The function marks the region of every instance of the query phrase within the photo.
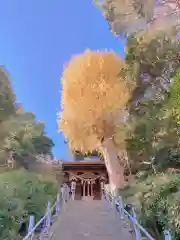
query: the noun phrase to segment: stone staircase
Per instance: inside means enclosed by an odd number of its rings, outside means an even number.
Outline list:
[[[87,201],[79,200],[71,201],[71,199],[63,209],[58,219],[52,227],[51,231],[53,232],[51,240],[57,240],[61,239],[66,240],[81,240],[85,239],[98,240],[130,240],[135,239],[130,232],[130,228],[124,221],[120,220],[112,208],[110,204],[109,204],[104,200],[89,200]]]

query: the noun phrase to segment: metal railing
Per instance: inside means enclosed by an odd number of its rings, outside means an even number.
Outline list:
[[[69,199],[69,195],[67,194],[65,199],[62,193],[61,196],[58,192],[56,200],[54,204],[55,205],[51,205],[51,201],[48,201],[47,208],[44,216],[35,224],[35,219],[34,215],[31,215],[29,218],[29,224],[28,231],[27,235],[22,239],[24,240],[33,240],[37,239],[42,240],[46,237],[51,237],[50,228],[53,223],[60,213],[63,206]]]
[[[129,218],[130,223],[135,236],[135,240],[140,240],[144,239],[149,240],[155,240],[146,230],[146,229],[141,226],[136,217],[136,214],[134,208],[131,209],[131,213],[128,212],[125,208],[122,197],[120,195],[118,198],[114,198],[111,193],[104,189],[104,196],[107,201],[112,204],[113,208],[118,212],[121,219]],[[172,240],[172,237],[169,231],[167,230],[165,231],[164,232],[164,240]]]

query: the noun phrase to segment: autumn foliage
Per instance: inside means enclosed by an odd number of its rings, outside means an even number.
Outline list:
[[[119,112],[127,103],[129,99],[130,91],[126,82],[121,76],[120,72],[125,66],[124,62],[118,55],[113,52],[107,51],[102,52],[98,51],[97,52],[88,50],[82,54],[73,57],[67,65],[62,76],[62,84],[63,88],[62,95],[62,112],[60,113],[59,126],[64,133],[64,135],[68,138],[70,147],[73,149],[79,150],[84,152],[91,151],[98,148],[100,144],[100,140],[104,137],[109,137],[113,135],[117,122],[117,118]]]

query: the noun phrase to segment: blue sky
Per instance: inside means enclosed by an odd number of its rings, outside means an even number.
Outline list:
[[[15,0],[1,0],[0,15],[0,65],[4,65],[10,74],[13,87],[17,96],[17,101],[21,103],[26,111],[31,111],[35,113],[38,120],[44,121],[46,125],[46,131],[56,144],[53,152],[56,158],[66,160],[70,160],[70,156],[67,147],[64,143],[64,139],[63,134],[58,133],[57,124],[57,113],[60,108],[60,80],[64,63],[68,61],[72,55],[83,52],[86,48],[103,50],[104,49],[114,50],[120,54],[124,52],[122,44],[119,39],[114,36],[109,30],[109,26],[99,11],[90,0],[78,0],[74,1],[70,0]]]

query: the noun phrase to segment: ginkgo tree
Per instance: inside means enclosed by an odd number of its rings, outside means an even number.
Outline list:
[[[66,66],[62,76],[62,101],[61,99],[62,109],[59,115],[59,127],[63,132],[68,141],[70,148],[85,153],[97,150],[103,154],[109,176],[111,188],[114,191],[124,185],[124,178],[123,174],[124,168],[120,162],[114,142],[114,136],[118,127],[124,120],[124,109],[129,100],[132,88],[129,83],[129,81],[121,74],[125,68],[125,63],[118,55],[110,51],[94,51],[86,50],[83,54],[74,56],[72,58]]]

